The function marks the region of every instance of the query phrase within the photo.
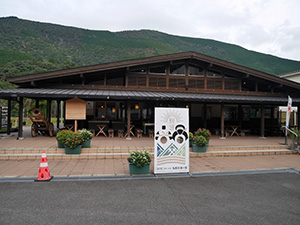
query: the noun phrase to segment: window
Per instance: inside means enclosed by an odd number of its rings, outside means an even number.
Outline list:
[[[166,72],[166,67],[165,65],[162,65],[158,66],[154,66],[149,68],[149,73],[152,74],[164,74],[165,76]]]
[[[129,75],[128,78],[128,86],[146,86],[146,75]]]
[[[107,85],[112,86],[124,86],[124,74],[122,73],[108,73],[107,76]]]
[[[208,70],[207,73],[207,77],[214,78],[222,78],[222,74],[220,72],[212,70]]]
[[[174,78],[170,78],[169,81],[169,87],[184,88],[185,86],[185,79],[180,78],[178,79]]]
[[[130,67],[129,69],[129,73],[134,73],[145,74],[146,72],[146,68],[144,67]]]
[[[203,79],[199,80],[201,79],[189,79],[189,83],[188,84],[189,88],[204,89],[204,81]]]
[[[170,74],[175,75],[185,75],[185,64],[171,64],[170,67]]]
[[[166,87],[166,79],[164,78],[162,78],[155,76],[151,77],[149,77],[149,86],[152,87]]]
[[[199,76],[203,77],[204,75],[204,69],[201,67],[193,66],[189,65],[189,76]]]

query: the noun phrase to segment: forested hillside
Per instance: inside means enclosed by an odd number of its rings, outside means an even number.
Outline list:
[[[206,39],[182,37],[178,36],[170,35],[156,31],[146,30],[117,32],[101,31],[95,31],[45,23],[36,22],[19,19],[16,17],[9,17],[5,18],[0,18],[0,75],[2,80],[7,77],[20,75],[74,67],[143,57],[182,52],[193,51],[228,61],[271,74],[277,75],[293,71],[300,69],[300,61],[295,61],[284,59],[269,55],[247,50],[239,46]],[[0,88],[5,88],[12,87],[1,81]]]

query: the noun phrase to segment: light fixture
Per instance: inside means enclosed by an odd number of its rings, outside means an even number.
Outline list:
[[[137,104],[135,104],[135,110],[138,110],[139,109],[139,105]]]
[[[115,107],[112,108],[112,113],[115,113],[116,111]]]
[[[186,108],[189,108],[189,105],[187,103]]]

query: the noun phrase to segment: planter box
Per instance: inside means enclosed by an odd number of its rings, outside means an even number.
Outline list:
[[[67,146],[65,146],[65,153],[68,154],[80,154],[81,152],[82,145],[81,145],[77,146],[77,147],[73,149]]]
[[[204,146],[201,147],[194,144],[193,145],[193,152],[206,152],[207,150],[207,146],[208,145]]]
[[[65,148],[65,146],[59,142],[58,143],[58,148]]]
[[[131,163],[129,163],[129,170],[131,175],[134,174],[149,174],[150,164],[150,163],[147,165],[143,167],[139,167]]]
[[[85,142],[84,143],[82,146],[82,148],[90,148],[91,143],[91,139],[90,139]]]

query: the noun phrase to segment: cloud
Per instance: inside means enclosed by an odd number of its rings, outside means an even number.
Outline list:
[[[298,11],[300,7],[300,0],[248,0],[244,1],[236,0],[212,0],[208,1],[200,0],[175,0],[171,1],[167,0],[154,0],[150,1],[144,0],[112,0],[65,0],[61,1],[57,0],[45,0],[41,1],[37,0],[0,0],[0,16],[7,16],[14,15],[26,19],[96,30],[103,30],[118,31],[127,30],[150,29],[177,35],[204,38],[208,38],[240,45],[248,49],[284,57],[300,60],[299,35],[299,31],[300,17]]]

